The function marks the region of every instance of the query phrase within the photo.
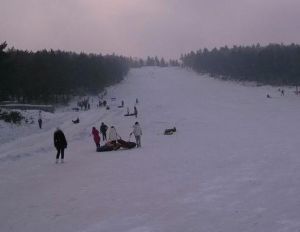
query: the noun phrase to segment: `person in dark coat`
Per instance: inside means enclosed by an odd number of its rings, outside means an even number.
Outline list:
[[[106,141],[107,140],[106,135],[106,131],[107,133],[108,126],[106,125],[102,122],[100,127],[100,131],[102,135],[103,139],[103,141]]]
[[[134,114],[137,119],[137,117],[138,112],[136,106],[134,106]]]
[[[41,128],[42,130],[42,118],[41,111],[39,111],[38,122],[40,130]]]
[[[54,133],[54,145],[57,150],[56,161],[57,164],[60,157],[61,155],[61,163],[65,162],[64,161],[64,149],[68,148],[67,147],[67,141],[64,134],[61,129],[57,128],[57,129]]]

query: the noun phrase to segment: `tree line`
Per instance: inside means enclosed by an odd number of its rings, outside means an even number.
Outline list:
[[[139,58],[141,59],[134,59],[131,57],[128,58],[128,63],[129,61],[130,66],[136,68],[146,66],[157,66],[161,67],[174,66],[180,66],[179,61],[175,59],[171,59],[168,61],[166,61],[163,57],[159,59],[157,56],[153,57],[148,56],[146,60]]]
[[[7,43],[0,44],[0,100],[14,100],[25,103],[49,103],[67,101],[73,95],[77,95],[89,93],[98,93],[106,87],[121,81],[129,70],[129,63],[127,58],[121,56],[111,55],[102,55],[68,52],[63,51],[45,50],[35,52],[18,50],[11,48],[7,48]]]
[[[282,85],[294,85],[298,86],[300,83],[300,46],[295,44],[288,45],[278,44],[270,44],[266,46],[262,46],[258,45],[246,46],[235,46],[229,49],[227,46],[210,50],[206,49],[191,52],[181,56],[182,64],[191,68],[200,73],[208,73],[212,76],[243,81],[254,81],[265,84]]]

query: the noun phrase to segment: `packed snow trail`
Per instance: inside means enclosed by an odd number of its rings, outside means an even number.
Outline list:
[[[25,232],[39,231],[86,232],[151,232],[192,232],[197,231],[292,232],[300,230],[300,192],[299,119],[300,111],[299,107],[300,99],[287,89],[286,96],[282,97],[275,87],[254,87],[216,80],[179,68],[143,68],[131,70],[127,78],[121,83],[108,89],[107,100],[114,96],[118,99],[114,102],[109,101],[112,110],[98,109],[77,113],[67,111],[57,113],[50,118],[44,130],[18,137],[0,146],[0,203],[0,231]],[[99,128],[101,122],[115,126],[119,134],[126,140],[136,119],[143,128],[142,148],[102,153],[95,152],[95,145],[90,135],[92,126]],[[65,153],[66,164],[55,164],[55,151],[53,147],[53,133],[56,126],[61,126],[68,140],[68,147]],[[136,97],[139,99],[138,110],[138,118],[123,116],[128,105],[132,111]],[[172,136],[163,136],[163,130],[174,126],[178,129]],[[81,122],[75,125],[70,121],[79,115]],[[124,109],[117,108],[122,99],[125,103]],[[271,99],[266,99],[266,93],[272,95]]]

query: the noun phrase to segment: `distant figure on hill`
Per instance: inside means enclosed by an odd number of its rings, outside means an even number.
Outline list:
[[[137,147],[141,147],[141,142],[142,130],[138,122],[134,122],[136,123],[133,126],[133,130],[130,134],[130,137],[133,133],[134,134],[136,141]]]
[[[124,101],[122,99],[121,103],[122,104],[117,107],[119,108],[123,108],[124,106]]]
[[[61,155],[61,163],[65,162],[64,161],[64,149],[68,148],[67,147],[67,141],[64,134],[61,129],[57,128],[57,129],[54,133],[54,145],[57,150],[56,161],[57,164],[60,157]]]
[[[136,102],[134,103],[138,104],[139,103],[138,98],[136,98]]]
[[[99,132],[94,126],[92,129],[92,133],[94,141],[96,145],[96,149],[99,148],[100,148],[100,137]]]
[[[175,131],[176,133],[176,127],[169,129],[165,129],[164,134],[165,135],[172,135]]]
[[[267,98],[271,98],[271,97],[268,93],[266,96]]]
[[[136,106],[134,106],[134,114],[137,119],[138,112]]]
[[[74,124],[78,124],[80,121],[78,116],[76,120],[72,120],[72,121]]]
[[[281,96],[284,96],[285,93],[283,89],[281,91]]]
[[[102,122],[100,127],[100,131],[102,135],[103,139],[103,141],[106,141],[107,140],[106,135],[107,129],[108,131],[108,126],[106,125]]]
[[[42,118],[41,111],[39,111],[38,122],[40,130],[41,128],[42,130]]]

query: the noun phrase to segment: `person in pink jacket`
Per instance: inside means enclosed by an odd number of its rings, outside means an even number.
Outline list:
[[[92,134],[97,148],[101,147],[100,146],[100,137],[99,132],[94,126],[92,129]]]

